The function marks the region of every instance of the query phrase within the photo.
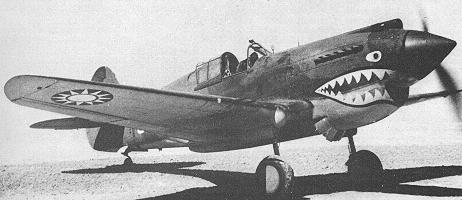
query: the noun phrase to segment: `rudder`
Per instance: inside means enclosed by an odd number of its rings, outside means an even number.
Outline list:
[[[101,66],[103,67],[98,68],[94,74],[91,80],[91,81],[96,82],[102,82],[106,83],[119,84],[118,80],[116,79],[115,75],[109,67]]]
[[[91,147],[94,149],[99,151],[114,152],[123,146],[123,136],[125,131],[125,127],[116,125],[109,124],[105,124],[97,128],[90,128],[86,129],[87,137]],[[119,84],[118,80],[116,79],[115,75],[110,68],[103,66],[98,68],[92,77],[91,81],[96,82],[101,82],[115,84]]]

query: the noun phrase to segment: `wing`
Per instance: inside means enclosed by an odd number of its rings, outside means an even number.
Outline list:
[[[446,97],[450,95],[454,95],[460,93],[462,90],[457,90],[453,91],[444,91],[432,93],[421,94],[415,95],[411,95],[405,103],[404,105],[410,105],[428,100],[441,97]]]
[[[96,122],[107,123],[153,131],[158,131],[159,127],[180,126],[183,121],[205,117],[220,113],[224,113],[231,110],[246,110],[249,114],[255,110],[274,110],[279,107],[289,110],[287,103],[264,102],[246,99],[170,91],[111,84],[107,83],[96,82],[50,77],[24,75],[14,77],[7,82],[4,89],[6,96],[13,102],[21,105],[77,117]]]

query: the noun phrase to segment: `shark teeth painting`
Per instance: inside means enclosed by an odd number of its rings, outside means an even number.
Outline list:
[[[393,70],[385,69],[365,69],[345,74],[340,76],[327,82],[317,89],[315,91],[316,93],[336,100],[349,105],[356,106],[363,106],[378,101],[393,101],[390,96],[383,83],[389,79],[394,72]]]

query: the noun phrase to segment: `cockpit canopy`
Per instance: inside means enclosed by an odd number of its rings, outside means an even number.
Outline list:
[[[231,53],[229,52],[225,52],[220,56],[203,63],[197,65],[196,68],[196,75],[197,83],[200,84],[207,81],[215,79],[221,79],[222,74],[224,76],[227,74],[233,74],[236,72],[239,62],[237,58]]]
[[[218,57],[209,60],[209,61],[198,64],[196,67],[195,75],[197,83],[196,91],[214,84],[221,82],[222,78],[224,78],[246,71],[253,66],[258,59],[260,54],[262,56],[266,56],[272,53],[264,48],[259,44],[252,40],[248,41],[251,43],[247,49],[247,58],[240,62],[232,53],[228,52],[223,53]],[[249,50],[253,50],[252,54]]]

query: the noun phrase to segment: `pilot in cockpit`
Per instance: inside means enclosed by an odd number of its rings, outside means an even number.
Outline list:
[[[256,61],[258,58],[258,54],[255,52],[254,52],[249,56],[248,60],[246,59],[241,61],[239,64],[237,72],[240,72],[245,71],[253,66]],[[247,62],[248,61],[250,62]]]
[[[258,59],[260,54],[264,56],[266,56],[272,53],[253,40],[249,40],[250,44],[251,43],[247,49],[247,53],[248,57],[240,62],[239,63],[235,56],[230,53],[226,53],[222,55],[223,67],[223,74],[223,78],[228,77],[235,74],[236,73],[243,72],[247,70],[252,67]],[[254,52],[253,51],[249,56],[249,51],[251,48]]]

